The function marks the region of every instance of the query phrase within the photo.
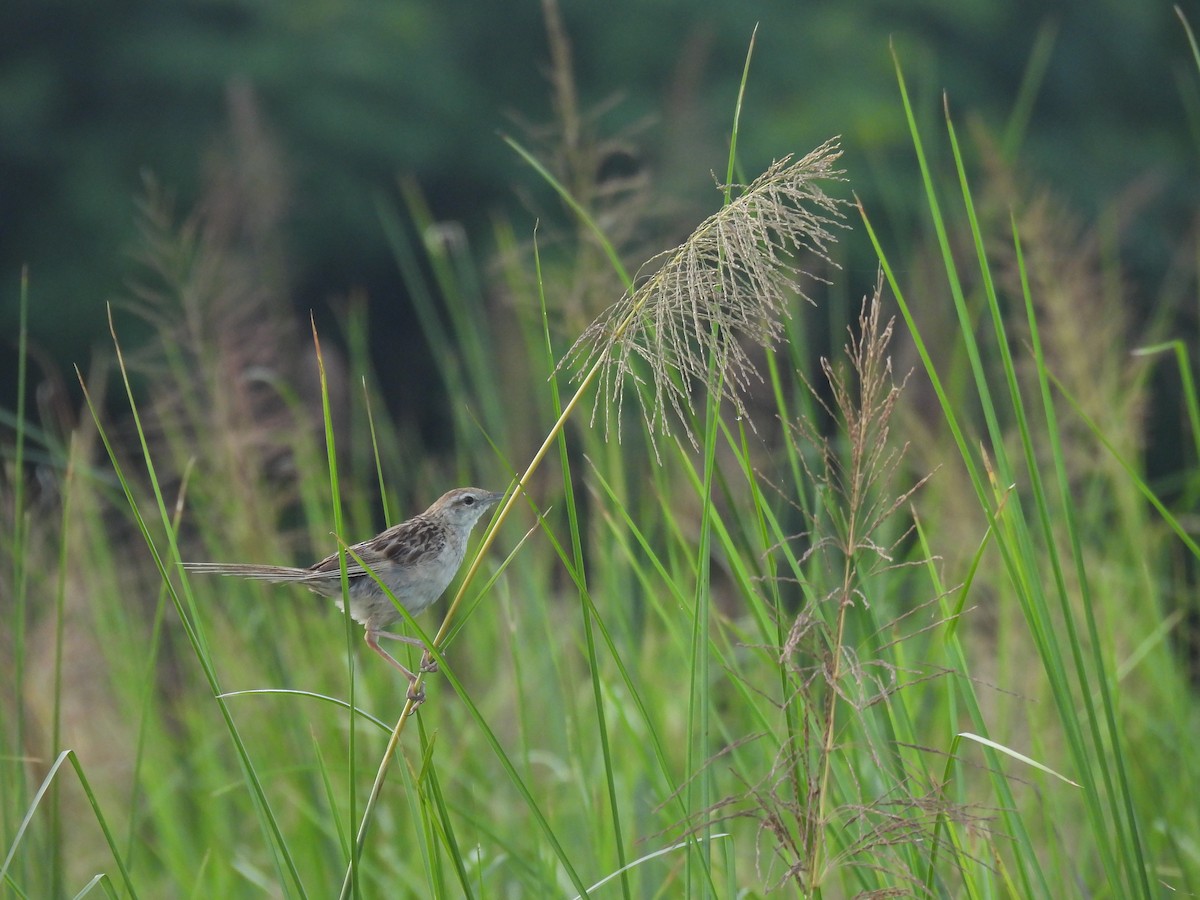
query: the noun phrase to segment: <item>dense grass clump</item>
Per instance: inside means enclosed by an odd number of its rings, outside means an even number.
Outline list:
[[[232,163],[201,210],[179,222],[159,190],[147,190],[134,304],[152,337],[129,355],[115,326],[110,366],[80,375],[88,409],[59,432],[19,408],[8,420],[16,441],[3,486],[4,699],[0,702],[0,822],[6,850],[0,881],[12,896],[331,896],[750,896],[779,887],[801,896],[1143,897],[1199,891],[1200,763],[1191,750],[1200,708],[1172,634],[1186,615],[1188,532],[1147,484],[1137,460],[1147,367],[1097,283],[1102,262],[1046,201],[1028,203],[1001,171],[981,178],[1013,210],[1007,218],[981,214],[951,116],[945,118],[950,171],[931,170],[900,78],[932,229],[927,258],[900,266],[875,232],[869,208],[853,216],[835,141],[735,186],[737,120],[720,207],[674,250],[616,247],[576,189],[519,148],[567,203],[577,241],[498,223],[487,292],[468,241],[449,239],[408,186],[403,214],[382,203],[382,222],[408,280],[447,397],[448,454],[431,458],[387,412],[387,390],[371,373],[362,305],[348,301],[336,335],[297,328],[286,313],[286,270],[255,190]],[[303,563],[358,541],[466,482],[510,492],[445,601],[408,626],[440,663],[416,715],[395,672],[363,654],[360,629],[331,605],[283,587],[187,579],[181,560]],[[837,268],[836,237],[853,221],[876,245],[878,282],[852,286]],[[828,359],[810,356],[811,307],[863,294]],[[554,297],[583,259],[608,265],[569,306]],[[1102,321],[1111,329],[1102,352],[1086,336]]]

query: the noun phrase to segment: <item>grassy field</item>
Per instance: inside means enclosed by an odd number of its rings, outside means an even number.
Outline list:
[[[110,367],[81,374],[89,399],[66,444],[30,410],[15,411],[15,449],[4,494],[3,698],[0,702],[0,895],[188,897],[741,897],[772,891],[807,897],[1147,897],[1200,892],[1200,710],[1179,637],[1194,611],[1195,542],[1145,482],[1140,463],[1147,378],[1158,365],[1191,390],[1187,355],[1164,334],[1138,355],[1113,261],[1048,199],[1029,199],[1002,172],[969,170],[950,115],[942,131],[913,134],[933,237],[922,256],[897,260],[840,173],[835,142],[752,177],[684,241],[634,277],[626,266],[650,256],[610,239],[600,199],[531,159],[531,178],[551,181],[575,216],[577,231],[543,235],[499,221],[486,269],[463,236],[430,219],[416,191],[380,213],[438,363],[426,383],[447,393],[441,455],[392,421],[366,351],[371,324],[352,297],[331,332],[292,325],[274,277],[269,225],[217,204],[178,223],[153,188],[147,195],[137,305],[153,336],[127,357],[116,327]],[[445,599],[406,629],[437,644],[441,671],[425,677],[430,701],[413,714],[401,678],[363,648],[360,628],[302,589],[183,576],[181,560],[305,563],[370,535],[463,483],[497,489],[518,484]],[[882,264],[879,284],[853,284],[832,264],[845,226],[871,236]],[[817,360],[807,348],[829,320],[836,352]],[[925,170],[927,143],[948,166]],[[1200,450],[1200,414],[1187,408]]]

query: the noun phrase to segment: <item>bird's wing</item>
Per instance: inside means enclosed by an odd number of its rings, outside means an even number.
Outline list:
[[[423,559],[440,554],[447,544],[447,533],[444,527],[423,516],[417,516],[382,533],[371,541],[366,542],[368,552],[399,566],[408,567],[419,564]]]
[[[370,540],[354,545],[350,548],[368,566],[375,570],[382,562],[407,567],[417,564],[425,557],[439,553],[446,544],[446,532],[441,526],[419,515],[386,530]],[[339,556],[335,553],[311,567],[309,571],[315,575],[335,577],[339,575]],[[347,553],[347,572],[350,577],[365,575],[366,571],[351,555]]]

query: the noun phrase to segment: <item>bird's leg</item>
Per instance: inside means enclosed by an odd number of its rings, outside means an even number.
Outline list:
[[[414,704],[414,709],[425,701],[424,685],[417,685],[417,676],[404,666],[378,644],[378,637],[387,637],[412,642],[416,639],[407,639],[397,635],[367,629],[365,639],[368,646],[401,672],[409,680],[409,689],[406,697]]]
[[[411,636],[401,635],[383,631],[376,631],[375,636],[381,638],[386,638],[406,643],[416,646],[424,647],[424,643],[419,639]]]
[[[425,648],[419,670],[425,673],[434,673],[438,671],[438,663],[429,650]],[[387,638],[411,644],[417,646],[425,647],[424,643],[419,639],[413,637],[380,631],[375,636],[382,638]]]

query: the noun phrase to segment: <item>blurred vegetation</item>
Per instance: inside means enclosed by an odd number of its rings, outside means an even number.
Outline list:
[[[14,333],[19,267],[32,270],[31,335],[37,358],[58,366],[87,362],[104,333],[104,303],[124,296],[128,252],[135,235],[134,202],[147,170],[189,210],[202,195],[212,157],[227,141],[230,90],[248,86],[280,153],[277,165],[290,186],[283,230],[290,300],[301,317],[351,292],[364,291],[372,306],[380,357],[390,341],[407,342],[412,322],[402,283],[380,229],[375,202],[403,173],[420,184],[437,219],[462,221],[474,235],[497,209],[558,217],[558,209],[514,190],[518,161],[496,136],[496,129],[549,138],[554,128],[547,33],[539,3],[458,2],[158,2],[154,0],[11,0],[0,7],[0,334]],[[940,91],[952,86],[954,103],[986,126],[1010,163],[1036,175],[1088,219],[1124,197],[1119,239],[1126,264],[1152,296],[1170,266],[1175,237],[1188,228],[1199,196],[1193,171],[1200,130],[1200,93],[1187,74],[1186,42],[1167,3],[859,0],[853,3],[758,0],[754,2],[564,3],[561,13],[570,39],[585,131],[616,140],[688,223],[709,208],[710,173],[724,156],[724,127],[750,29],[762,23],[754,79],[745,114],[757,124],[739,154],[748,172],[759,172],[774,158],[840,133],[857,191],[881,215],[880,229],[908,242],[918,238],[908,150],[886,49],[892,39],[908,66],[920,116],[938,116]],[[867,279],[874,263],[860,240],[853,250]],[[0,396],[10,407],[14,387],[9,366]]]
[[[1188,347],[1195,342],[1200,66],[1170,8],[1136,4],[875,3],[520,6],[365,3],[10,3],[0,10],[4,333],[30,336],[2,376],[28,378],[27,396],[0,403],[4,445],[0,484],[0,674],[13,688],[0,698],[0,889],[17,895],[326,895],[343,880],[371,896],[574,896],[733,896],[781,887],[808,896],[1149,896],[1200,891],[1196,673],[1195,506],[1200,500],[1200,424]],[[421,714],[411,721],[392,677],[362,658],[361,637],[325,603],[254,585],[182,579],[178,560],[304,561],[406,516],[454,483],[507,484],[547,436],[548,456],[480,565]],[[793,254],[756,213],[696,269],[667,265],[635,286],[629,274],[664,249],[710,245],[702,223],[719,208],[739,81],[754,20],[760,22],[733,166],[746,182],[841,133],[847,184],[825,168],[823,191],[863,203],[820,254]],[[596,361],[600,394],[559,419],[574,383],[561,358]],[[743,252],[796,281],[762,299]],[[587,414],[604,401],[622,442]],[[81,405],[69,363],[80,362],[90,405]],[[730,378],[745,358],[766,380]],[[308,309],[321,335],[321,368],[314,357]],[[902,104],[889,39],[909,87]]]

